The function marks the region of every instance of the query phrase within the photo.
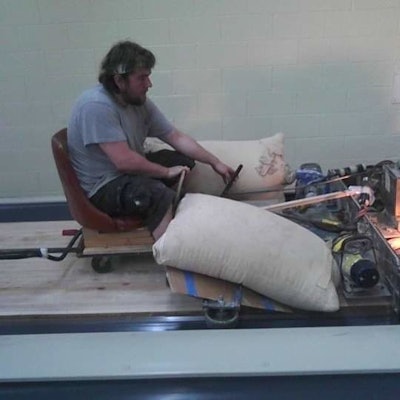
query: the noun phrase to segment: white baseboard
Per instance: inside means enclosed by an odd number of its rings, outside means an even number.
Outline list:
[[[62,195],[57,195],[59,196],[54,196],[32,197],[0,198],[0,205],[3,204],[27,204],[48,203],[64,203],[66,202],[66,198]]]

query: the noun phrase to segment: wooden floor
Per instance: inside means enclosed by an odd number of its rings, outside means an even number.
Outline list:
[[[41,258],[35,258],[16,260],[0,260],[0,316],[77,315],[93,314],[100,315],[128,313],[164,314],[173,313],[196,312],[201,310],[201,300],[184,295],[172,293],[167,285],[164,267],[158,266],[150,254],[143,254],[113,257],[114,272],[106,274],[97,274],[90,266],[91,257],[80,258],[71,252],[62,262],[56,262]],[[61,236],[64,229],[80,228],[74,221],[0,223],[0,248],[4,249],[48,247],[66,247],[71,237]]]
[[[60,263],[41,258],[33,258],[17,260],[0,260],[0,317],[58,316],[95,315],[103,316],[120,314],[139,315],[180,315],[202,312],[202,300],[185,295],[172,292],[167,285],[165,269],[154,262],[151,254],[121,255],[113,257],[113,272],[105,274],[98,274],[91,268],[91,257],[78,257],[72,252]],[[80,226],[73,221],[47,222],[0,223],[0,249],[20,249],[44,247],[49,248],[59,247],[64,248],[72,237],[61,235],[64,229],[76,229]],[[387,306],[391,302],[390,298],[374,298],[348,301],[340,295],[341,311],[351,310],[355,307]]]

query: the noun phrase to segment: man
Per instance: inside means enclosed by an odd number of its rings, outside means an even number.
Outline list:
[[[159,238],[165,230],[172,217],[172,204],[176,193],[167,185],[177,180],[182,172],[186,172],[194,166],[194,160],[208,164],[227,182],[234,174],[234,170],[200,146],[196,141],[173,126],[146,95],[148,90],[152,86],[150,75],[156,61],[154,55],[148,50],[135,43],[128,41],[122,41],[113,46],[102,61],[98,85],[82,94],[74,105],[68,127],[68,144],[71,160],[81,185],[94,205],[111,216],[123,216],[134,215],[141,216],[155,239]],[[146,156],[142,145],[147,136],[157,137],[174,148],[178,152]]]

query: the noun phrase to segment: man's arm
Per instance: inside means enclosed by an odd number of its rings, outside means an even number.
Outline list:
[[[162,139],[179,152],[200,162],[210,165],[223,179],[226,184],[233,176],[234,170],[225,164],[214,155],[202,147],[199,143],[189,136],[176,129]]]
[[[125,173],[146,175],[150,177],[159,178],[173,178],[179,175],[184,169],[187,173],[190,169],[185,166],[177,166],[168,168],[156,163],[151,162],[138,153],[130,149],[126,141],[116,142],[100,143],[99,146],[102,150],[110,159],[118,170]]]

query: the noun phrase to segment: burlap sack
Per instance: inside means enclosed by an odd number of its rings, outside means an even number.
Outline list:
[[[277,199],[284,202],[283,187],[294,180],[293,172],[284,159],[284,136],[281,132],[272,136],[257,140],[225,141],[198,141],[202,146],[216,156],[222,161],[235,169],[242,163],[243,167],[238,178],[230,190],[230,195],[239,195],[240,200],[262,200]],[[197,162],[195,167],[187,176],[184,183],[184,192],[220,195],[225,187],[223,180],[209,165]],[[147,138],[145,151],[157,151],[168,146],[157,139]]]
[[[295,308],[319,311],[336,311],[340,307],[331,272],[334,261],[330,250],[320,238],[306,229],[280,216],[256,207],[232,200],[201,194],[187,194],[179,205],[176,215],[164,234],[153,246],[153,253],[157,263],[207,275],[232,282],[238,283],[272,299]]]
[[[286,163],[284,159],[284,147],[283,140],[284,136],[281,132],[273,136],[257,140],[229,141],[204,141],[200,142],[201,145],[233,168],[235,168],[240,164],[244,165],[237,180],[230,190],[230,194],[246,193],[250,192],[276,189],[276,192],[272,191],[265,198],[273,198],[280,194],[286,182]],[[224,183],[221,178],[214,172],[210,166],[198,162],[195,167],[187,177],[185,181],[185,188],[187,192],[219,195],[224,188]]]

